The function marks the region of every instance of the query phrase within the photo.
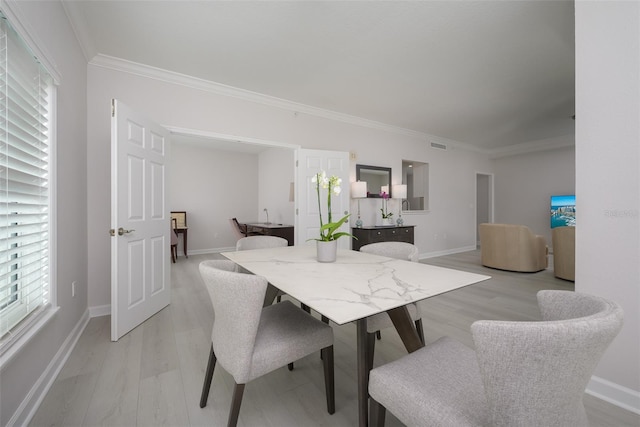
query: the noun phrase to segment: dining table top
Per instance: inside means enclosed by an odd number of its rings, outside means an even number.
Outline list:
[[[251,273],[265,277],[272,285],[338,324],[345,324],[418,301],[489,279],[489,276],[466,272],[458,270],[402,260],[345,249],[338,249],[336,262],[322,263],[317,261],[315,244],[293,246],[221,253]]]

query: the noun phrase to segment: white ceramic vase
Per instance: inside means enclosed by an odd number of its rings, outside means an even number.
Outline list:
[[[326,263],[335,262],[337,254],[337,240],[333,240],[331,241],[316,241],[317,251],[317,258],[318,262]]]

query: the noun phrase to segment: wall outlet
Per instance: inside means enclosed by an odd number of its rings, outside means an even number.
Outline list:
[[[72,297],[75,297],[76,289],[77,282],[75,281],[73,281],[71,285]]]

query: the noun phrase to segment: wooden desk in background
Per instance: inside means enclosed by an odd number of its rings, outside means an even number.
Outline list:
[[[264,235],[269,235],[283,238],[287,240],[289,246],[294,246],[294,226],[292,225],[273,223],[246,223],[245,225],[247,228],[247,233],[258,233]]]

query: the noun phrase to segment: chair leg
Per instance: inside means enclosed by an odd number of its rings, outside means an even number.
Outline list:
[[[213,375],[217,359],[212,344],[211,348],[207,366],[205,376],[203,387],[201,395],[200,407],[203,408],[206,406],[207,402]]]
[[[425,342],[423,327],[422,319],[419,319],[414,322],[420,339],[423,344],[427,344]]]
[[[374,427],[383,427],[385,423],[386,408],[374,399],[370,397],[369,426]]]
[[[367,333],[367,344],[366,342],[367,348],[367,372],[370,372],[373,367],[374,358],[375,344],[376,339],[375,337],[376,333]]]
[[[333,346],[329,346],[321,350],[323,362],[327,407],[328,414],[335,414],[335,393],[334,370],[334,357]]]
[[[232,403],[227,426],[230,427],[235,427],[237,424],[241,404],[244,390],[246,384],[238,384],[236,383],[234,387],[234,391],[232,399]]]

